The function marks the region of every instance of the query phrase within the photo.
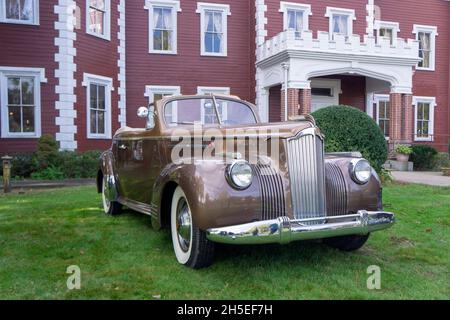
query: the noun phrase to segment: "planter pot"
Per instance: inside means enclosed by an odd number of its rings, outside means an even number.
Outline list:
[[[396,157],[397,161],[402,162],[408,162],[409,159],[409,155],[403,154],[396,154]]]
[[[450,168],[441,168],[442,171],[444,176],[449,176],[450,178]]]

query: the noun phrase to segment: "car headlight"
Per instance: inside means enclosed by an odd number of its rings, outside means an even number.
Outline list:
[[[232,187],[242,190],[247,188],[251,185],[253,178],[253,173],[252,169],[250,165],[247,161],[243,160],[237,160],[227,167],[226,174],[227,180]]]
[[[372,168],[370,164],[367,160],[363,159],[356,159],[358,160],[353,160],[351,163],[350,169],[350,173],[354,181],[359,184],[364,184],[368,182],[371,176],[372,170]]]

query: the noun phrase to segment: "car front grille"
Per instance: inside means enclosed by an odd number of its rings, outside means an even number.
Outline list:
[[[295,219],[317,218],[326,217],[326,204],[324,165],[324,158],[323,141],[315,132],[314,127],[303,131],[294,138],[288,139],[287,144],[288,166],[291,185],[291,191],[293,214]],[[317,224],[324,223],[325,220],[317,220],[309,224]]]
[[[259,181],[261,192],[262,220],[266,220],[275,219],[279,217],[285,216],[285,202],[283,186],[281,175],[273,168],[271,166],[259,164],[254,167],[255,174]]]
[[[327,207],[327,216],[338,216],[347,214],[347,190],[344,176],[339,166],[333,163],[326,163],[326,185]]]

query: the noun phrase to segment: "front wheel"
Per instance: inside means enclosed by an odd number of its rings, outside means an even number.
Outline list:
[[[324,243],[325,243],[331,247],[344,251],[355,251],[359,249],[365,244],[368,239],[370,234],[366,234],[368,235],[354,235],[344,236],[329,238],[324,239]]]
[[[209,266],[212,262],[214,257],[214,243],[208,240],[204,231],[200,230],[195,224],[193,220],[191,211],[186,197],[182,189],[178,186],[173,194],[171,208],[171,230],[173,246],[176,257],[179,263],[192,268],[197,269]]]
[[[107,181],[106,177],[103,178],[102,189],[102,201],[104,212],[109,215],[117,215],[121,213],[122,209],[122,205],[118,202],[109,200],[106,195],[107,191]]]

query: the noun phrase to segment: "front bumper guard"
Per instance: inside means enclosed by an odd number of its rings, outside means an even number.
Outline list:
[[[395,222],[395,214],[381,211],[370,211],[360,210],[357,214],[293,220],[287,217],[281,217],[271,220],[260,221],[244,224],[218,228],[206,229],[207,238],[214,242],[230,244],[262,244],[275,243],[286,244],[294,241],[316,239],[357,234],[366,234],[391,227]]]

